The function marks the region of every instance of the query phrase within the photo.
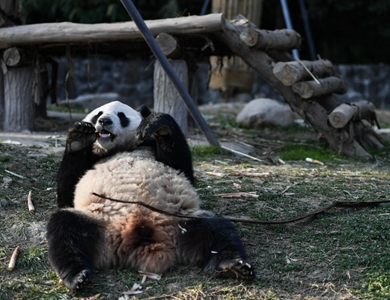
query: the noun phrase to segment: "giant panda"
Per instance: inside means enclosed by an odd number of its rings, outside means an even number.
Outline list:
[[[113,268],[127,268],[161,274],[176,264],[197,265],[207,273],[219,277],[229,277],[248,280],[255,279],[255,274],[252,265],[248,262],[244,246],[233,224],[225,218],[215,216],[210,212],[201,210],[199,198],[195,190],[191,156],[187,143],[177,124],[170,115],[159,113],[152,113],[145,107],[139,113],[118,101],[94,110],[81,122],[69,129],[64,156],[58,174],[60,194],[67,186],[73,193],[59,195],[59,210],[52,214],[47,225],[48,254],[50,263],[61,280],[71,292],[78,291],[90,278],[96,269]],[[70,180],[73,171],[76,179],[69,183],[60,180]],[[81,165],[72,167],[69,163],[73,161]],[[119,203],[113,199],[124,201]]]
[[[184,173],[193,185],[195,181],[193,173],[191,154],[185,138],[179,127],[171,116],[167,114],[151,114],[147,107],[143,106],[139,112],[118,101],[114,101],[95,109],[91,112],[81,121],[74,124],[68,131],[64,153],[57,176],[57,203],[59,208],[73,207],[73,196],[75,187],[80,178],[100,160],[121,152],[133,150],[143,144],[152,150],[156,160]],[[136,131],[141,122],[143,116],[144,118],[142,130],[138,129],[138,139]]]

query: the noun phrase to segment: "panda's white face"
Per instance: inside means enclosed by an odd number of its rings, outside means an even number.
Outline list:
[[[135,136],[135,131],[141,121],[140,113],[128,106],[118,101],[114,101],[97,108],[87,115],[82,121],[92,123],[95,127],[98,134],[98,138],[94,144],[94,151],[98,153],[103,153],[115,149],[131,149],[136,147]]]

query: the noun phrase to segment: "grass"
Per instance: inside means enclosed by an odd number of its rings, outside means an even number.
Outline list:
[[[257,279],[249,283],[240,281],[209,278],[194,266],[175,266],[158,281],[147,280],[142,294],[130,299],[346,299],[389,299],[390,295],[390,217],[389,204],[374,208],[349,209],[339,208],[299,222],[285,225],[257,225],[240,223],[236,225],[243,239],[251,262],[256,267]],[[328,205],[334,201],[371,201],[389,198],[390,164],[387,151],[378,154],[379,164],[375,162],[367,163],[337,156],[330,150],[324,150],[310,142],[307,137],[294,142],[298,133],[287,133],[277,129],[271,139],[288,140],[274,153],[288,163],[279,166],[239,157],[213,147],[192,147],[197,183],[197,190],[202,200],[202,208],[210,210],[219,215],[267,220],[280,220],[292,218]],[[55,211],[55,178],[61,154],[51,154],[42,149],[0,144],[0,299],[117,299],[136,282],[140,282],[141,278],[135,270],[99,270],[81,294],[72,295],[62,286],[58,284],[58,279],[48,263],[45,236],[45,225],[51,213]],[[217,194],[239,192],[255,192],[258,198],[220,198]],[[20,246],[21,250],[15,269],[11,272],[6,269],[15,246]],[[26,197],[31,190],[36,210],[34,214],[27,211]],[[232,176],[234,172],[258,173],[269,172],[269,177]],[[314,165],[305,161],[306,156],[326,162],[324,166]],[[264,131],[240,132],[243,136],[265,136]],[[259,152],[264,153],[269,150],[265,141]],[[20,174],[23,178],[7,174],[5,170]],[[220,173],[224,176],[213,176],[206,172]]]
[[[289,144],[284,146],[282,150],[279,155],[281,159],[290,161],[293,160],[305,160],[306,158],[310,158],[315,159],[321,161],[329,161],[335,158],[339,158],[340,159],[344,157],[340,156],[337,156],[334,151],[335,150],[330,149],[326,149],[319,146],[312,146],[308,144],[305,145]]]

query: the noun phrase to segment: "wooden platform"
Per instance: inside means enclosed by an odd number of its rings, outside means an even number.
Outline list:
[[[0,50],[12,47],[23,47],[24,50],[29,48],[42,54],[50,54],[63,55],[69,47],[73,54],[111,54],[111,55],[135,53],[142,54],[150,54],[150,51],[145,42],[140,32],[134,22],[109,23],[91,24],[80,24],[68,22],[62,22],[60,23],[53,23],[37,24],[0,28]],[[216,37],[209,34],[222,30],[222,21],[223,15],[218,13],[201,16],[192,16],[166,19],[152,20],[145,22],[148,27],[155,37],[160,33],[167,33],[175,36],[179,36],[185,40],[195,48],[202,49],[203,54],[217,54],[214,52],[227,53],[232,53]],[[206,47],[210,41],[214,42],[212,47]]]

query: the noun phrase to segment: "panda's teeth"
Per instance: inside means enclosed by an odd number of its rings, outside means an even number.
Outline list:
[[[110,134],[108,133],[100,133],[100,137],[105,138],[109,138],[110,136]]]

